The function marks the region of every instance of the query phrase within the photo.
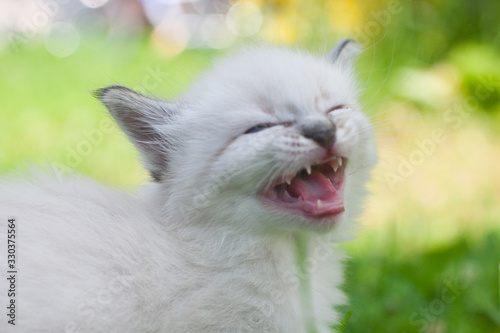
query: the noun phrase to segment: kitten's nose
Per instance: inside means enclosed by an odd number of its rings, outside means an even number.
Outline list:
[[[309,123],[301,127],[302,134],[306,137],[313,140],[317,143],[324,148],[328,148],[332,146],[335,141],[335,135],[336,129],[335,125],[329,122],[312,122],[314,123]]]

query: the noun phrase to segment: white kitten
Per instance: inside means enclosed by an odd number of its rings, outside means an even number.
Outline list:
[[[342,42],[325,58],[279,48],[251,48],[219,63],[179,100],[172,103],[147,97],[121,86],[111,86],[98,91],[97,95],[140,152],[145,165],[155,181],[144,189],[140,198],[103,186],[81,176],[63,177],[55,171],[49,176],[33,169],[30,176],[5,179],[0,183],[1,243],[7,240],[7,217],[15,217],[18,224],[17,332],[329,332],[340,319],[333,306],[344,303],[345,297],[341,291],[343,254],[333,243],[346,237],[355,217],[359,214],[365,193],[364,186],[376,158],[371,126],[357,103],[352,67],[357,45],[347,40]],[[6,279],[2,279],[1,291],[4,295],[8,287]],[[1,327],[10,327],[4,313]],[[2,260],[2,271],[7,271],[6,260]]]

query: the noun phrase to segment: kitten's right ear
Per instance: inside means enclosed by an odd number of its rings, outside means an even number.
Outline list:
[[[152,98],[143,95],[123,86],[109,86],[104,88],[94,91],[94,96],[100,100],[106,107],[115,120],[141,154],[145,166],[151,174],[154,180],[160,181],[167,168],[169,153],[173,141],[162,128],[171,122],[178,110],[175,104]]]
[[[352,66],[353,62],[356,57],[361,51],[361,47],[359,43],[351,39],[344,39],[337,44],[329,53],[327,56],[328,60],[333,63],[338,63],[342,66],[346,66],[348,67]]]

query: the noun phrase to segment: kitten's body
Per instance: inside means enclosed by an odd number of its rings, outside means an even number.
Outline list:
[[[97,94],[141,152],[146,166],[158,182],[147,186],[139,199],[78,176],[45,175],[35,170],[28,179],[9,179],[0,184],[0,210],[4,223],[9,216],[17,218],[19,226],[19,307],[18,328],[25,332],[304,332],[310,329],[328,333],[339,318],[333,307],[344,302],[345,297],[339,289],[342,278],[341,262],[344,256],[331,242],[345,236],[353,219],[359,212],[370,167],[376,161],[369,123],[357,107],[346,45],[339,45],[327,61],[304,54],[271,48],[250,50],[220,64],[178,102],[173,104],[147,98],[122,87],[110,87]],[[302,169],[331,157],[330,146],[335,155],[344,156],[345,180],[343,199],[333,190],[304,190],[307,195],[316,195],[331,207],[297,208],[298,203],[282,202],[279,190],[269,189]],[[326,144],[317,137],[299,135],[311,122],[318,124],[334,123],[335,140]],[[297,175],[289,187],[299,187],[298,183],[317,186],[323,178],[320,167],[313,167],[312,176]],[[308,248],[304,269],[297,270],[297,236]],[[330,107],[342,105],[339,112],[325,113]],[[337,212],[339,203],[345,202],[345,213]],[[244,130],[265,123],[265,129]],[[295,211],[287,211],[286,205],[292,205]]]

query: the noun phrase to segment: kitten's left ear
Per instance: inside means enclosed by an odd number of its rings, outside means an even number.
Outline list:
[[[361,47],[359,43],[351,39],[344,39],[337,44],[327,55],[327,59],[333,63],[337,63],[341,66],[348,66],[348,67],[352,66],[354,61],[356,57],[361,51]]]
[[[178,107],[176,104],[148,97],[143,95],[123,86],[109,86],[95,91],[94,96],[98,98],[107,108],[110,113],[141,154],[143,162],[146,168],[151,174],[154,180],[160,181],[167,170],[170,154],[175,141],[171,133],[165,132],[165,125],[171,124],[178,113]]]

